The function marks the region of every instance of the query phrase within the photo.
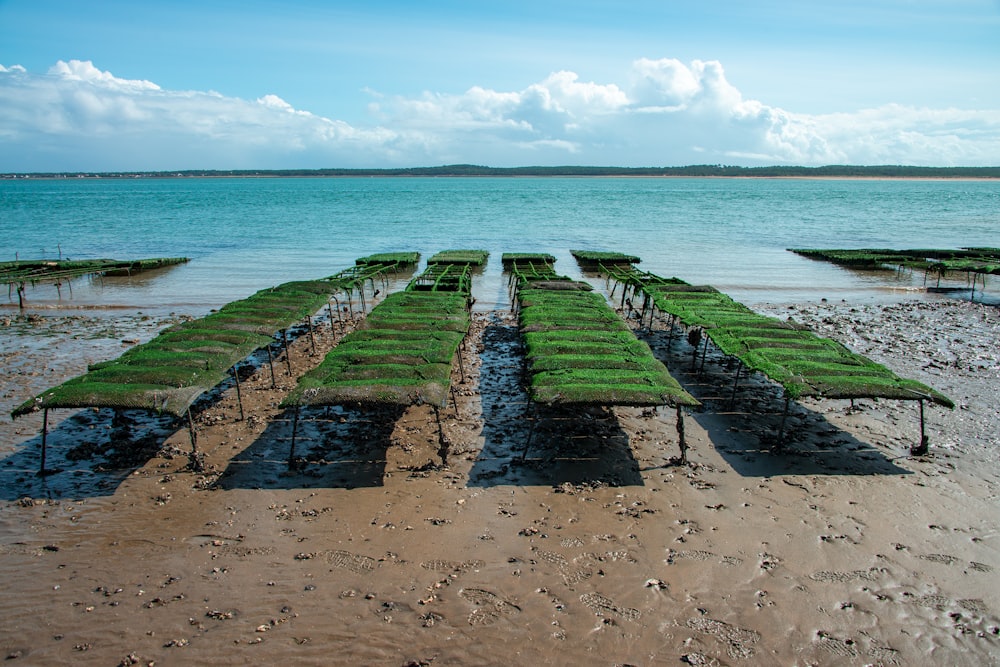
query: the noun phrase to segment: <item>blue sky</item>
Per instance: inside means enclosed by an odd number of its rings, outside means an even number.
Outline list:
[[[413,166],[464,163],[504,166],[525,165],[842,164],[1000,165],[1000,0],[924,0],[705,2],[575,0],[321,2],[317,0],[160,2],[0,0],[0,172]]]

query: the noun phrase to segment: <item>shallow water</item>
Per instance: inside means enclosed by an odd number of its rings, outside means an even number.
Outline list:
[[[569,249],[615,250],[641,256],[644,270],[715,286],[748,303],[803,300],[809,298],[891,301],[923,287],[923,276],[859,273],[788,253],[787,247],[943,247],[1000,245],[1000,183],[989,181],[931,181],[613,178],[353,178],[179,179],[88,179],[0,181],[0,232],[7,250],[0,260],[67,257],[90,258],[191,257],[190,264],[129,278],[79,279],[57,291],[51,284],[28,287],[27,300],[35,307],[116,306],[166,312],[177,310],[197,314],[283,281],[327,276],[351,265],[356,257],[376,252],[417,249],[425,259],[438,250],[463,247],[487,249],[493,256],[477,286],[478,309],[488,310],[507,298],[499,259],[503,252],[548,252],[558,257],[557,269],[574,277],[580,275]]]

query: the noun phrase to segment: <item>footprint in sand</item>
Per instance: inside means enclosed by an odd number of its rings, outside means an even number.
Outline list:
[[[701,550],[680,550],[668,549],[666,563],[671,565],[680,560],[687,560],[706,561],[718,558],[720,564],[732,566],[737,566],[743,564],[743,559],[736,556],[718,556],[712,552]]]
[[[479,560],[471,560],[459,562],[453,561],[435,559],[430,561],[422,562],[421,567],[428,570],[445,573],[463,573],[485,567],[485,561]]]
[[[360,574],[367,574],[373,571],[377,565],[377,561],[373,558],[357,554],[342,550],[333,550],[335,551],[322,552],[329,564]]]
[[[586,567],[573,569],[568,559],[561,554],[554,552],[545,551],[536,547],[532,549],[534,554],[540,560],[555,566],[559,572],[563,580],[564,584],[571,587],[592,577],[592,571]]]
[[[869,644],[866,655],[881,665],[896,665],[900,664],[899,651],[883,643],[861,629],[860,634],[868,640]]]
[[[856,658],[860,654],[853,639],[839,639],[823,631],[817,632],[819,646],[828,652],[840,657],[847,658]]]
[[[673,565],[676,560],[691,560],[704,561],[715,558],[715,554],[711,552],[702,550],[677,550],[669,549],[666,562]]]
[[[919,596],[905,595],[908,602],[919,606],[933,608],[942,611],[951,604],[951,600],[947,597],[935,594]]]
[[[543,550],[537,548],[533,548],[534,554],[541,560],[561,568],[570,566],[568,560],[560,554]]]
[[[470,625],[489,625],[494,623],[503,616],[512,616],[521,612],[520,607],[488,590],[476,588],[467,588],[460,591],[460,596],[478,607],[469,614],[468,621]]]
[[[878,664],[887,665],[896,665],[900,664],[900,660],[899,651],[888,646],[874,645],[868,649],[867,654],[870,658],[875,660]]]
[[[858,580],[871,581],[877,581],[881,571],[877,568],[871,568],[868,570],[857,570],[848,572],[836,571],[819,571],[808,576],[812,581],[831,583],[829,582],[844,583]]]
[[[620,606],[616,604],[610,599],[596,592],[582,594],[579,599],[597,615],[608,617],[611,616],[618,616],[627,620],[634,621],[638,621],[641,615],[639,610]]]
[[[980,616],[986,616],[989,612],[989,610],[982,599],[962,599],[958,601],[958,605],[967,611]]]
[[[952,565],[960,560],[958,558],[950,555],[942,554],[924,554],[917,557],[930,562],[940,563],[946,565]]]
[[[468,623],[473,626],[484,625],[490,625],[496,622],[501,616],[500,612],[494,608],[477,608],[471,612],[468,618]]]
[[[571,587],[584,581],[589,580],[593,574],[589,569],[577,569],[575,570],[566,570],[560,572],[564,583],[569,587]]]
[[[243,559],[255,556],[272,555],[276,552],[276,548],[271,546],[257,547],[248,547],[240,545],[231,545],[227,544],[217,549],[217,555],[222,556],[229,556]]]
[[[760,641],[761,635],[753,630],[743,629],[718,620],[702,617],[688,619],[686,624],[689,628],[714,637],[727,643],[727,651],[730,657],[740,659],[751,658],[754,654],[753,645]]]

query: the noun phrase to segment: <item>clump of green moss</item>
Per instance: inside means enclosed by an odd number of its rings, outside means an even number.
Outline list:
[[[466,250],[447,250],[439,252],[434,255],[428,260],[428,264],[462,264],[472,266],[481,266],[486,264],[490,252],[483,250]]]
[[[357,259],[355,264],[364,266],[371,265],[387,265],[401,268],[414,265],[418,263],[420,259],[420,253],[416,252],[387,252],[385,253],[378,253]]]
[[[483,251],[447,251],[433,256],[425,271],[411,281],[406,290],[390,295],[371,311],[360,328],[348,335],[329,353],[318,367],[301,378],[297,387],[284,402],[284,406],[337,404],[406,405],[421,402],[444,407],[448,397],[452,361],[470,327],[471,263],[457,261],[460,257],[485,263]],[[435,261],[440,256],[447,257],[447,261]]]
[[[511,271],[518,279],[519,322],[524,340],[530,378],[529,392],[533,401],[544,404],[611,405],[655,406],[664,404],[697,405],[697,401],[681,388],[643,342],[638,340],[600,294],[577,287],[566,289],[550,264],[540,268],[532,264],[527,271],[523,259],[511,263]]]
[[[134,347],[117,359],[93,365],[86,374],[72,379],[25,402],[12,412],[15,417],[38,409],[64,407],[93,407],[136,408],[181,415],[199,395],[221,382],[233,366],[255,350],[272,343],[274,334],[314,314],[327,303],[331,295],[337,291],[354,289],[388,269],[383,265],[372,264],[348,269],[326,280],[293,281],[259,291],[245,299],[233,302],[205,317],[170,328],[147,343]]]
[[[926,399],[951,408],[954,403],[944,395],[921,383],[900,378],[885,367],[851,351],[842,345],[777,319],[758,314],[711,287],[654,281],[640,287],[653,301],[656,308],[677,318],[686,326],[703,328],[708,337],[723,353],[738,358],[748,370],[761,372],[783,386],[790,397],[815,396],[834,398],[862,398],[877,397],[915,400]]]
[[[570,250],[571,254],[577,261],[584,270],[598,269],[603,266],[629,266],[640,263],[641,259],[637,256],[618,252],[610,251]]]

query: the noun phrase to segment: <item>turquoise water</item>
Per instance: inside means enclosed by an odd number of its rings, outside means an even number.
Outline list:
[[[493,255],[478,288],[480,309],[503,300],[500,253],[538,250],[556,255],[561,272],[579,275],[570,248],[615,250],[641,256],[643,269],[715,286],[749,303],[790,301],[812,298],[891,299],[922,283],[922,277],[859,274],[787,253],[787,247],[923,247],[1000,246],[1000,182],[976,181],[599,178],[223,178],[217,179],[89,179],[0,181],[0,232],[4,240],[0,260],[67,257],[88,258],[191,257],[187,265],[130,279],[74,280],[72,299],[62,287],[61,305],[105,305],[200,312],[280,282],[330,275],[370,252],[417,250],[425,257],[445,248],[484,248]],[[54,286],[43,284],[27,291],[32,305],[61,304]]]

